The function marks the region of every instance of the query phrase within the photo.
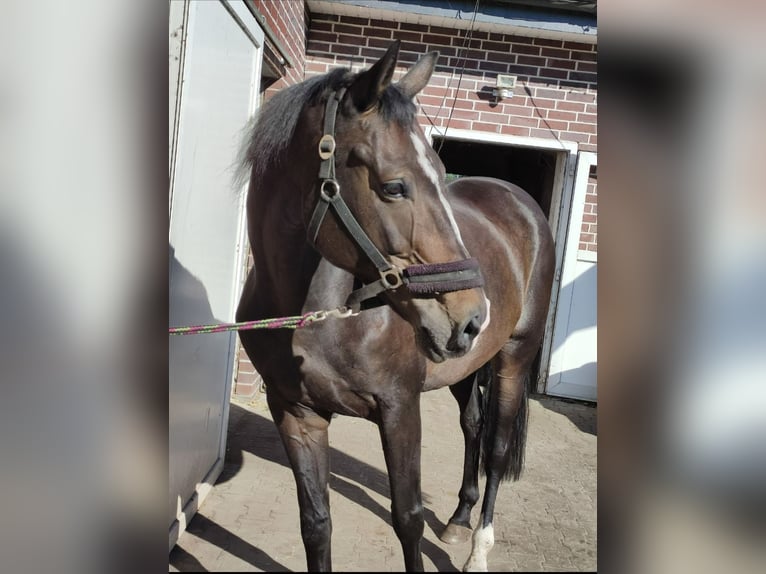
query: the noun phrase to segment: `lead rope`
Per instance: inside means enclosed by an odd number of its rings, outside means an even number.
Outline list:
[[[277,329],[281,328],[294,329],[305,327],[313,323],[323,321],[329,318],[346,318],[356,314],[344,306],[330,310],[314,311],[298,316],[264,319],[252,321],[177,327],[169,329],[169,335],[185,335],[209,333],[216,333],[237,330],[268,329]]]

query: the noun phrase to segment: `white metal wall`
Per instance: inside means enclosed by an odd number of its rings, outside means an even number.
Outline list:
[[[183,55],[171,70],[171,100],[170,175],[170,219],[169,242],[170,288],[170,326],[232,321],[240,289],[245,245],[243,208],[244,196],[231,188],[232,168],[242,128],[254,112],[258,94],[263,40],[263,33],[242,1],[170,2],[170,53]],[[224,457],[236,334],[232,333],[171,336],[169,364],[169,502],[170,548],[174,543],[220,473]]]

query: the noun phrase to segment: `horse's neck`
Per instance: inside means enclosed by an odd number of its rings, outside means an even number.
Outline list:
[[[273,312],[292,315],[300,312],[304,305],[314,275],[321,257],[307,242],[305,227],[302,222],[300,213],[296,213],[300,208],[298,199],[289,202],[277,201],[273,195],[272,201],[262,205],[253,204],[250,212],[258,215],[251,222],[251,241],[254,246],[253,251],[256,277],[259,285],[258,296],[262,306]],[[287,190],[272,190],[276,195]]]

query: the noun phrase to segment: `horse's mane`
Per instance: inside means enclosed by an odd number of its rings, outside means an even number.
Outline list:
[[[275,164],[293,137],[302,109],[308,105],[315,105],[326,100],[330,93],[343,87],[349,86],[357,75],[347,68],[336,68],[326,74],[314,77],[281,90],[270,98],[244,128],[240,147],[236,162],[233,182],[235,190],[241,190],[248,179],[259,180],[268,168]],[[392,84],[387,87],[380,100],[379,113],[388,121],[393,120],[408,127],[414,121],[416,108],[412,101],[405,96],[396,85]]]

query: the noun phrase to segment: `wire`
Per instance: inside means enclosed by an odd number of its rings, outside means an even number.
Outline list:
[[[438,128],[430,117],[421,106],[424,115],[439,135],[440,139],[440,144],[437,150],[437,155],[439,155],[444,144],[451,120],[454,112],[465,67],[466,58],[465,53],[466,48],[471,40],[480,3],[481,0],[476,0],[470,25],[459,53],[460,71],[454,97],[443,133],[440,133]],[[454,68],[446,87],[442,101],[436,114],[435,118],[438,119],[444,106],[448,94],[455,74]]]

